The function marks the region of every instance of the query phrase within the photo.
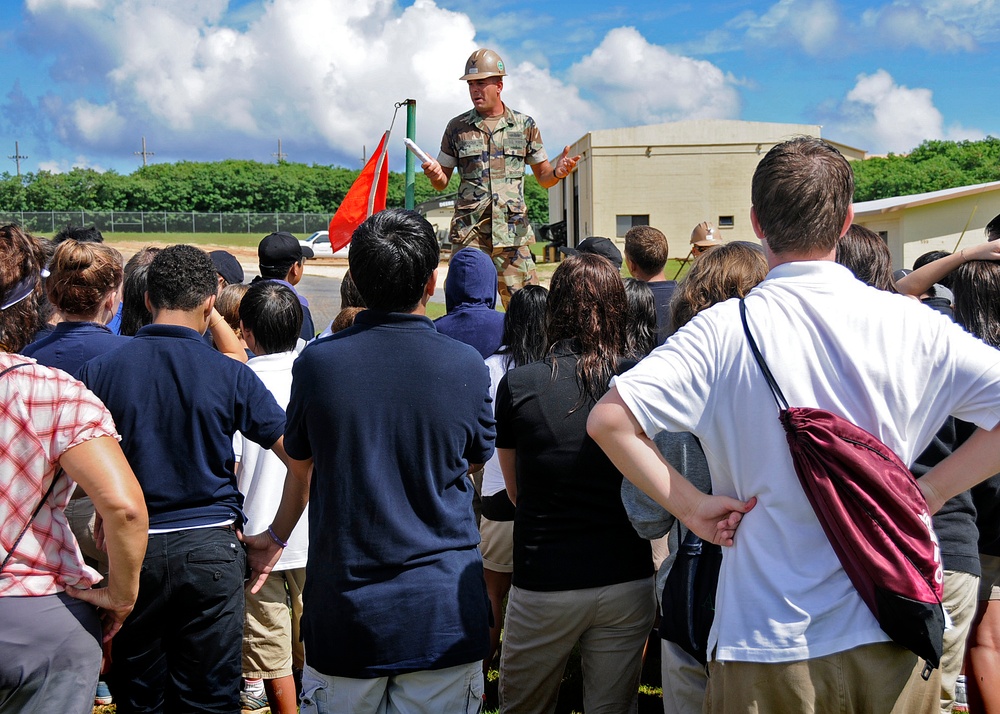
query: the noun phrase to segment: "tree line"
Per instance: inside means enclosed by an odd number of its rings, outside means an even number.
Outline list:
[[[218,162],[188,162],[150,164],[124,176],[114,171],[99,172],[92,169],[76,168],[64,173],[41,171],[17,177],[6,173],[0,174],[0,211],[120,211],[310,213],[334,213],[360,172],[342,167],[283,162],[272,164],[243,160],[227,160]],[[525,180],[525,192],[531,221],[548,223],[548,192],[531,176]],[[458,191],[458,175],[454,176],[445,192],[437,192],[418,168],[415,178],[414,195],[416,203]],[[386,204],[390,207],[403,207],[405,202],[405,173],[389,172]]]
[[[1000,180],[1000,138],[989,137],[976,141],[926,141],[908,154],[877,157],[851,162],[854,169],[856,186],[855,201],[866,201],[921,193]]]
[[[77,168],[63,174],[41,171],[19,177],[0,173],[0,211],[113,211],[333,213],[360,172],[342,167],[283,162],[274,165],[237,159],[216,162],[178,162],[147,165],[127,175]],[[926,141],[907,155],[891,155],[852,162],[856,181],[855,201],[864,201],[1000,180],[1000,138],[989,137],[978,141]],[[547,193],[529,173],[525,180],[525,195],[531,220],[542,225],[549,221]],[[414,191],[416,204],[457,190],[458,176],[454,175],[445,193],[436,192],[421,171],[416,172]],[[390,171],[387,198],[389,207],[403,207],[405,198],[405,174]]]

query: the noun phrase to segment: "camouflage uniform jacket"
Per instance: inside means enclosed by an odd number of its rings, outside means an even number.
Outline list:
[[[531,117],[506,107],[492,134],[484,125],[484,120],[475,109],[452,119],[445,130],[438,160],[443,167],[458,168],[461,181],[451,228],[451,243],[463,245],[475,245],[489,252],[493,248],[522,246],[534,242],[534,235],[528,218],[523,189],[525,166],[540,163],[547,159],[539,130]]]

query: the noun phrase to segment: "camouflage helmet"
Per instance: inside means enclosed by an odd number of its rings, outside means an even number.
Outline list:
[[[475,51],[467,60],[465,74],[459,80],[468,81],[493,77],[502,77],[506,75],[504,62],[497,53],[489,49],[482,48]]]

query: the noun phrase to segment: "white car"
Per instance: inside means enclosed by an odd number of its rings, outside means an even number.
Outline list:
[[[328,230],[314,232],[308,239],[298,241],[301,245],[312,249],[315,257],[327,257],[348,258],[349,244],[335,252],[332,251]]]

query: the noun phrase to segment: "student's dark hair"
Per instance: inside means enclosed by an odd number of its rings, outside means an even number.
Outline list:
[[[628,307],[628,311],[626,331],[626,343],[628,356],[634,359],[641,359],[647,355],[656,347],[657,339],[657,319],[654,295],[648,283],[634,278],[627,278],[624,283]]]
[[[260,354],[272,354],[291,351],[295,348],[303,320],[303,311],[298,297],[293,290],[282,284],[274,281],[259,281],[250,285],[239,305],[239,317],[246,329],[251,331]]]
[[[46,281],[46,293],[50,302],[65,314],[82,317],[89,317],[98,311],[102,302],[122,285],[123,279],[122,256],[116,249],[106,244],[93,242],[81,242],[68,238],[58,246],[49,266],[50,274]]]
[[[596,402],[607,391],[611,377],[615,374],[626,354],[626,318],[628,310],[624,285],[618,270],[605,258],[598,255],[582,253],[566,259],[558,266],[552,277],[547,305],[547,335],[550,355],[561,345],[569,346],[578,356],[576,375],[582,398],[574,410],[589,400]],[[557,364],[553,359],[553,374]]]
[[[634,263],[637,269],[641,271],[645,277],[659,275],[663,270],[668,258],[668,243],[665,235],[659,229],[649,226],[634,226],[626,232],[624,246],[625,257]]]
[[[897,293],[892,277],[893,272],[890,252],[885,242],[874,232],[863,226],[852,224],[844,235],[838,239],[836,251],[836,262],[850,269],[858,279],[870,286],[889,292]]]
[[[356,307],[365,308],[364,300],[359,292],[351,274],[350,270],[348,270],[341,282],[340,291],[341,305],[341,309]]]
[[[440,250],[433,226],[422,216],[416,212],[400,209],[387,209],[368,218],[354,231],[349,252],[349,260],[352,277],[365,304],[370,309],[391,312],[410,312],[420,303],[427,282],[438,265]]]
[[[266,266],[258,263],[258,266],[261,278],[267,280],[285,280],[291,267],[297,263],[304,263],[305,258],[298,260],[292,260],[288,262],[271,266]]]
[[[152,308],[188,311],[196,309],[209,297],[217,293],[217,277],[214,266],[208,254],[195,246],[181,244],[167,247],[155,256],[149,267],[147,289]]]
[[[135,253],[126,263],[124,269],[124,274],[126,278],[134,271],[141,266],[148,266],[156,256],[162,249],[154,246],[146,246]]]
[[[544,357],[546,349],[546,308],[548,291],[540,285],[527,285],[515,291],[511,297],[504,317],[502,347],[498,352],[509,357],[512,367],[517,367],[537,361]]]
[[[1000,239],[1000,214],[998,214],[985,226],[985,234],[988,242],[991,242]]]
[[[17,225],[9,224],[0,227],[0,304],[11,302],[22,295],[26,296],[0,312],[0,349],[9,352],[18,352],[31,342],[41,324],[39,305],[45,302],[41,274],[46,255],[41,241]]]
[[[151,323],[152,317],[145,305],[145,297],[148,281],[149,263],[139,265],[126,275],[123,286],[122,303],[122,317],[119,331],[121,335],[134,336],[142,327]]]
[[[954,309],[955,320],[968,331],[994,347],[1000,348],[1000,264],[992,261],[970,261],[961,265],[952,272],[953,279]]]
[[[104,239],[102,233],[94,226],[85,227],[83,226],[72,226],[68,225],[55,234],[52,240],[54,244],[58,245],[67,240],[73,240],[80,243],[103,243]]]
[[[950,256],[952,254],[948,251],[936,250],[927,252],[919,256],[913,263],[913,270],[915,270],[937,260]],[[938,280],[938,284],[942,285],[950,289],[952,288],[952,274],[950,273]],[[928,292],[933,295],[936,294],[932,287]]]
[[[754,172],[751,194],[753,207],[764,238],[774,254],[832,251],[844,227],[854,194],[853,172],[848,162],[836,148],[818,138],[800,137],[776,145],[765,155]]]
[[[714,248],[700,256],[677,287],[671,300],[671,319],[674,331],[679,329],[700,312],[718,303],[734,297],[743,297],[766,276],[768,269],[767,262],[759,244],[742,241],[734,241]]]

